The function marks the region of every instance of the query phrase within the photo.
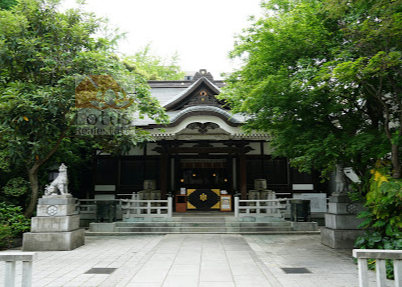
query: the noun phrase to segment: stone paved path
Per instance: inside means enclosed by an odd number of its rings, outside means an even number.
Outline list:
[[[120,237],[86,237],[86,245],[72,251],[48,252],[38,252],[38,258],[34,263],[33,286],[42,287],[83,287],[98,286],[105,287],[126,286],[160,286],[189,287],[193,286],[214,287],[238,286],[255,287],[263,286],[270,287],[350,287],[357,286],[357,268],[350,256],[350,252],[333,250],[320,244],[320,235],[248,235],[190,234],[192,235],[176,234],[167,236],[147,235]],[[112,274],[85,274],[90,268],[116,268]],[[312,273],[300,274],[287,274],[280,268],[302,268],[306,268]],[[3,286],[4,264],[0,262],[0,286]],[[21,267],[17,265],[17,273]]]

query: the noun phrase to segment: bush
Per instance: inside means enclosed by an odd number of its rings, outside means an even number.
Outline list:
[[[13,236],[11,227],[7,225],[0,224],[0,249],[10,248],[12,243]]]
[[[9,180],[3,189],[4,194],[8,195],[9,196],[17,197],[27,193],[27,192],[29,188],[29,184],[24,178],[20,177],[16,177]]]
[[[6,230],[5,225],[10,229],[12,237],[18,237],[24,232],[28,231],[30,227],[30,220],[22,214],[22,208],[18,206],[11,205],[4,202],[0,202],[0,226],[3,226],[3,229]]]
[[[366,219],[359,227],[366,229],[365,234],[357,239],[355,243],[355,248],[368,249],[385,249],[398,250],[402,249],[402,235],[401,231],[402,227],[402,180],[391,178],[387,172],[386,167],[380,167],[372,171],[373,176],[370,182],[370,190],[366,196],[367,201],[365,205],[368,210],[360,213],[358,217]],[[387,277],[393,280],[393,264],[387,259]],[[375,265],[375,260],[369,260],[369,268],[374,269]]]

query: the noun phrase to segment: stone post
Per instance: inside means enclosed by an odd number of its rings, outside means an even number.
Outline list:
[[[354,243],[357,237],[363,234],[363,230],[359,229],[358,225],[364,220],[357,218],[357,214],[363,209],[363,204],[359,203],[352,203],[347,194],[347,186],[345,180],[344,170],[342,165],[337,165],[336,178],[336,191],[330,196],[328,206],[328,211],[325,215],[325,227],[321,229],[321,243],[332,248],[339,249],[345,248],[350,249],[354,248]]]
[[[76,198],[74,198],[69,194],[64,194],[60,195],[46,195],[39,199],[37,210],[37,216],[32,218],[31,223],[31,232],[23,234],[23,251],[63,251],[72,250],[84,244],[85,242],[85,234],[84,229],[79,229],[79,215],[77,210],[76,212]]]
[[[362,210],[363,207],[361,203],[352,203],[347,195],[340,195],[336,194],[331,196],[329,200],[328,213],[325,214],[325,227],[321,231],[321,243],[332,248],[352,248],[357,237],[363,234],[363,230],[359,229],[358,226],[362,221],[362,219],[357,218],[357,213]]]

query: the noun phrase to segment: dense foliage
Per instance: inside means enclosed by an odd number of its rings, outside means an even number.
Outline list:
[[[111,136],[77,136],[74,129],[76,121],[75,90],[77,79],[83,79],[87,75],[110,75],[130,95],[131,107],[121,112],[131,116],[136,111],[139,116],[148,116],[159,122],[166,122],[166,115],[156,100],[150,96],[149,89],[145,78],[140,74],[128,69],[113,51],[120,35],[114,35],[108,31],[104,21],[91,14],[72,9],[59,13],[57,0],[20,0],[17,5],[8,10],[0,10],[0,154],[2,175],[0,184],[5,184],[10,178],[23,176],[29,181],[31,192],[30,201],[25,213],[28,217],[33,213],[39,193],[40,179],[47,178],[43,168],[54,163],[48,161],[56,157],[71,160],[85,152],[91,154],[96,149],[114,149],[118,151],[128,150],[130,146],[147,138],[146,133],[137,129],[131,134],[118,134]],[[79,151],[74,156],[73,151]]]
[[[324,176],[338,164],[352,167],[362,182],[353,186],[361,194],[351,193],[356,198],[363,196],[367,198],[366,211],[359,215],[365,219],[363,226],[368,232],[357,240],[356,246],[362,248],[401,249],[402,200],[401,163],[402,123],[402,0],[270,0],[262,4],[265,14],[239,36],[231,56],[242,59],[244,65],[227,79],[228,84],[222,96],[227,100],[235,112],[242,113],[248,117],[246,128],[267,131],[272,137],[271,142],[277,155],[288,157],[293,165],[304,171],[321,170]],[[389,163],[379,169],[375,164],[381,160]],[[390,275],[392,268],[389,262],[387,269]]]
[[[0,249],[10,247],[13,239],[14,238],[21,236],[22,233],[28,231],[30,227],[30,220],[23,216],[21,207],[16,206],[4,203],[5,202],[0,202]]]
[[[383,167],[378,167],[372,170],[372,177],[370,181],[370,190],[367,195],[366,205],[367,210],[360,213],[359,217],[365,219],[360,227],[366,229],[365,235],[358,238],[355,243],[356,248],[371,249],[381,249],[402,250],[402,180],[392,178],[387,173],[387,169]],[[387,274],[389,278],[393,278],[393,271],[392,262],[387,262]],[[375,261],[370,259],[369,264],[371,268],[375,267]]]
[[[261,5],[266,13],[264,17],[255,21],[238,39],[231,56],[243,59],[244,65],[227,79],[228,84],[223,95],[236,112],[245,113],[249,118],[246,128],[268,131],[271,135],[276,154],[289,157],[293,165],[304,171],[315,169],[322,170],[324,175],[338,163],[353,167],[363,181],[370,179],[369,171],[378,159],[390,156],[392,162],[393,176],[397,178],[401,176],[400,150],[402,109],[401,78],[402,56],[402,1],[368,0],[345,1],[291,0],[272,0]]]
[[[0,9],[9,9],[13,6],[16,5],[17,1],[15,0],[0,0]]]

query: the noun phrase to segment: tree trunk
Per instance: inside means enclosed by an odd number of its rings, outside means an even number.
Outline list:
[[[39,164],[35,163],[32,168],[28,169],[28,174],[31,190],[31,196],[29,204],[27,208],[24,213],[24,214],[27,218],[31,217],[35,209],[39,193],[39,189],[38,176]]]
[[[393,175],[391,175],[395,178],[400,178],[401,176],[401,164],[399,160],[399,146],[395,144],[392,144],[391,157],[392,164],[393,168]]]
[[[65,136],[67,130],[64,130],[60,135],[55,145],[50,151],[44,158],[40,160],[38,158],[36,161],[30,169],[28,169],[28,175],[30,183],[31,191],[31,198],[28,206],[24,213],[25,216],[29,218],[31,217],[35,209],[39,193],[39,189],[38,174],[39,169],[57,150]]]

